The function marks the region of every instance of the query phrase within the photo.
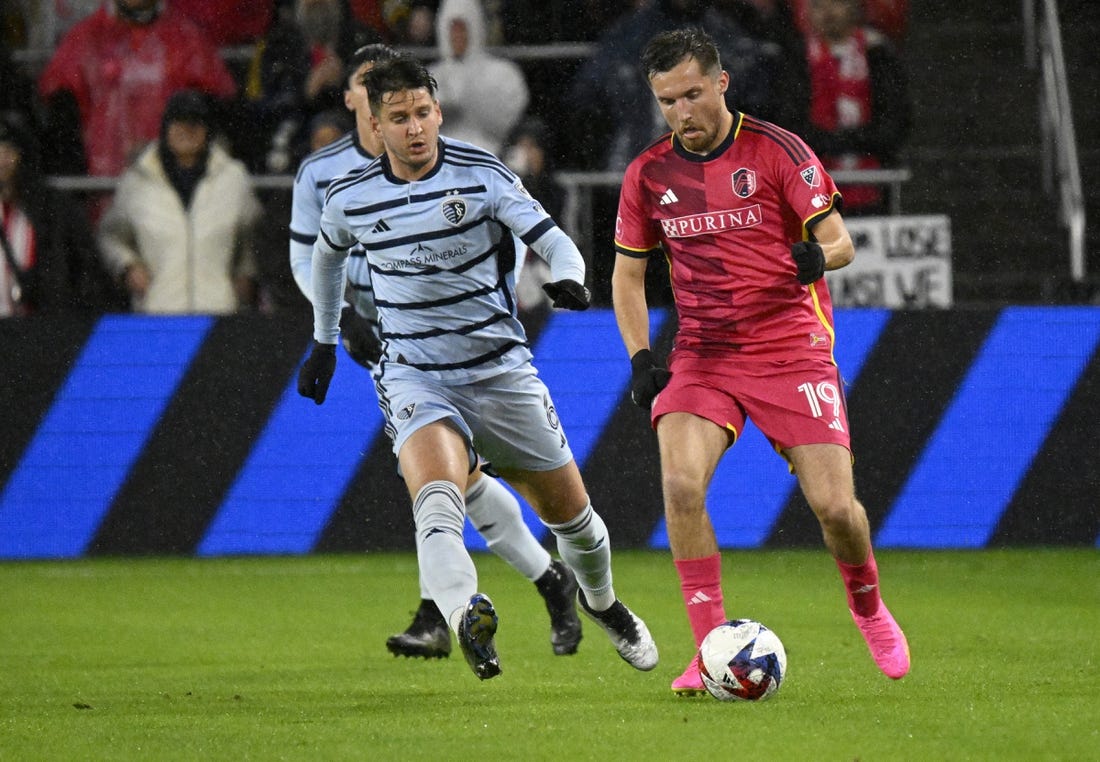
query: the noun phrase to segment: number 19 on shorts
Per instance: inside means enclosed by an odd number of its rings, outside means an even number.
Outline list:
[[[826,380],[815,384],[810,382],[804,383],[796,387],[805,395],[811,415],[816,418],[833,417],[828,427],[840,431],[845,431],[840,416],[842,402],[842,397],[836,385]]]

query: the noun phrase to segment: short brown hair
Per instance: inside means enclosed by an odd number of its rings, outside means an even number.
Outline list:
[[[393,93],[407,90],[426,89],[434,101],[437,88],[436,80],[421,61],[406,55],[400,55],[391,59],[379,62],[364,76],[363,83],[368,92],[368,100],[372,112],[377,116],[381,110],[383,96],[387,93]]]
[[[701,29],[690,27],[658,33],[647,44],[642,54],[641,61],[642,67],[647,80],[657,74],[669,71],[687,58],[695,58],[704,73],[715,75],[722,70],[719,53],[711,37]]]

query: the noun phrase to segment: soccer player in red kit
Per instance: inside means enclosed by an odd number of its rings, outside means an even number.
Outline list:
[[[616,318],[633,367],[631,389],[634,403],[649,409],[658,436],[667,530],[696,647],[712,628],[725,621],[717,540],[704,503],[708,484],[724,452],[735,443],[750,417],[788,462],[822,529],[825,545],[835,558],[846,589],[849,609],[879,668],[892,679],[904,677],[910,664],[907,640],[879,595],[879,581],[865,509],[855,496],[848,422],[840,374],[833,358],[834,333],[831,301],[823,273],[850,263],[855,250],[840,214],[841,196],[811,149],[795,134],[726,107],[728,80],[711,39],[699,29],[662,32],[650,41],[642,56],[643,70],[671,131],[640,154],[627,168],[622,185],[615,234],[616,259],[612,286]],[[665,370],[650,352],[645,276],[648,255],[660,247],[667,258],[680,327]],[[680,695],[704,692],[695,658],[671,686]]]

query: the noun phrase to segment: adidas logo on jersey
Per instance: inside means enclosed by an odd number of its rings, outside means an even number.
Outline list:
[[[391,229],[385,221],[386,220],[379,220],[373,227],[370,232],[373,234],[377,234],[391,231]]]
[[[668,188],[660,198],[659,205],[664,205],[671,204],[678,201],[679,199],[671,188]]]

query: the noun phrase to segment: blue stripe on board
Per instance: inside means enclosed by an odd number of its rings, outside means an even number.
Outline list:
[[[214,321],[206,316],[162,317],[124,315],[101,318],[0,496],[0,558],[65,558],[80,556],[86,549]]]
[[[540,334],[533,350],[535,367],[549,390],[575,459],[582,469],[629,385],[631,372],[612,309],[590,309],[583,312],[555,311]],[[547,531],[530,507],[521,500],[525,520],[535,536],[541,538]],[[484,540],[467,521],[464,533],[466,544],[472,550],[487,550]],[[650,310],[650,332],[654,340],[662,329],[668,314],[663,310]]]
[[[311,552],[357,469],[383,426],[372,378],[341,349],[336,371],[323,406],[298,395],[296,373],[289,383],[271,417],[196,551],[201,556],[236,554],[297,554]]]
[[[740,439],[721,461],[710,484],[707,497],[708,509],[720,548],[742,548],[758,547],[766,541],[797,483],[789,472],[786,461],[778,455],[766,437],[750,421]],[[847,385],[854,384],[868,355],[890,317],[889,309],[836,309],[834,317],[838,342],[833,353]],[[663,549],[669,548],[666,524],[662,518],[649,541],[649,547]]]
[[[880,547],[981,547],[986,544],[1100,340],[1100,311],[1087,308],[1011,308],[1003,311],[927,445],[875,540]]]

